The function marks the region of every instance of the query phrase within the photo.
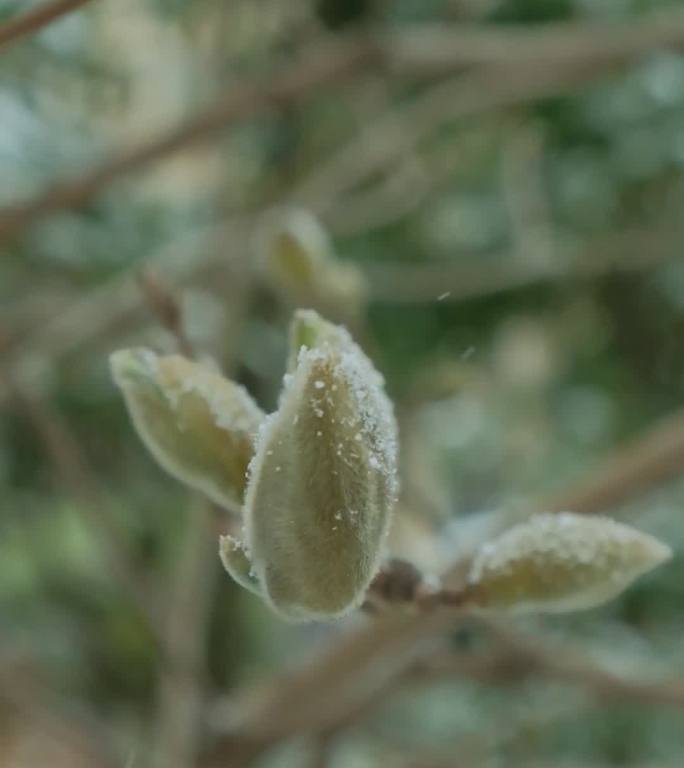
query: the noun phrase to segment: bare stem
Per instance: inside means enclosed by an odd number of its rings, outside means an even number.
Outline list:
[[[106,496],[98,486],[94,472],[89,465],[84,452],[66,420],[46,399],[29,393],[16,385],[10,375],[6,372],[0,375],[0,381],[6,387],[14,401],[21,410],[40,438],[61,482],[73,498],[78,501],[78,509],[97,541],[113,574],[125,588],[129,597],[144,618],[151,633],[158,640],[158,614],[150,592],[150,586],[141,566],[132,555],[121,528],[115,521],[115,515]]]
[[[49,2],[16,17],[11,19],[0,27],[0,47],[14,43],[27,36],[35,33],[54,21],[90,2],[90,0],[57,0]]]

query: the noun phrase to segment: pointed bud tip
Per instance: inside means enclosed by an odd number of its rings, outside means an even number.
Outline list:
[[[254,451],[255,434],[264,415],[243,387],[225,378],[212,368],[179,355],[159,355],[145,348],[123,349],[110,355],[110,366],[114,380],[121,391],[133,425],[143,442],[162,468],[182,482],[206,494],[219,505],[234,508],[241,504],[246,482],[245,471]]]
[[[109,363],[112,376],[116,384],[121,387],[132,381],[139,381],[142,377],[146,379],[154,375],[154,364],[157,357],[155,353],[145,348],[131,348],[113,351],[109,357]]]
[[[290,329],[290,346],[291,368],[293,368],[301,348],[313,349],[333,326],[325,321],[316,311],[309,309],[298,309],[294,314]]]
[[[654,537],[649,537],[650,541],[649,545],[651,557],[652,567],[654,568],[671,560],[674,556],[674,552],[671,547]]]

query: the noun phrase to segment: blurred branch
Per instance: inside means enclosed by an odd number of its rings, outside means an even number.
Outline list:
[[[655,426],[650,428],[623,447],[618,448],[606,460],[566,489],[555,492],[522,507],[505,508],[491,515],[477,537],[470,538],[467,545],[462,547],[458,560],[451,564],[443,579],[457,590],[462,583],[476,548],[486,540],[493,538],[523,519],[537,513],[570,511],[582,514],[602,513],[613,509],[684,475],[684,409],[671,414]]]
[[[569,489],[552,495],[541,501],[538,507],[545,510],[556,511],[570,510],[582,513],[594,513],[616,507],[662,484],[684,475],[684,409],[670,415],[661,422],[616,451],[609,459],[589,473],[588,477]]]
[[[415,666],[406,677],[407,682],[421,684],[444,681],[448,679],[470,679],[488,684],[505,685],[534,676],[538,676],[584,687],[592,694],[603,699],[618,700],[628,699],[645,705],[684,707],[684,680],[671,679],[654,681],[624,677],[596,664],[581,651],[568,644],[541,640],[536,636],[517,631],[500,620],[480,615],[476,620],[492,638],[496,647],[490,652],[460,654],[448,653],[434,656]]]
[[[217,522],[225,529],[226,510],[199,498],[187,516],[178,567],[168,606],[164,636],[165,656],[159,684],[156,732],[152,749],[153,764],[162,768],[188,768],[195,764],[203,720],[207,634],[216,578],[219,570]],[[139,280],[146,302],[158,321],[174,338],[179,352],[192,359],[199,357],[186,332],[181,304],[159,274],[148,268],[139,274]]]
[[[306,666],[269,682],[263,690],[247,690],[230,704],[237,718],[232,727],[219,737],[201,765],[229,768],[249,765],[275,744],[300,735],[312,736],[326,732],[384,690],[387,684],[432,650],[437,636],[459,622],[463,615],[453,610],[432,610],[425,614],[410,616],[386,615],[358,630],[344,636],[317,658],[308,660]]]
[[[402,112],[392,110],[372,124],[297,187],[292,197],[307,200],[318,213],[328,209],[350,188],[378,169],[404,154],[409,144],[450,116],[458,117],[501,106],[525,95],[528,99],[559,85],[545,68],[535,66],[533,73],[486,71],[432,87]],[[347,48],[357,56],[342,73],[334,67],[345,62],[344,46],[325,59],[320,72],[307,72],[314,62],[295,64],[272,83],[265,95],[256,84],[227,96],[224,102],[170,135],[136,151],[145,160],[151,151],[155,158],[184,145],[183,137],[194,138],[193,126],[212,130],[268,105],[277,96],[295,101],[310,90],[338,77],[349,77],[365,64],[363,53],[352,41]],[[33,338],[22,340],[20,357],[49,354],[55,359],[84,341],[119,325],[135,322],[141,299],[130,291],[129,274],[122,275],[87,295],[51,322],[45,322]],[[444,292],[445,280],[454,285],[451,298],[514,288],[556,275],[529,274],[497,265],[491,274],[451,272],[445,275],[444,267],[421,268],[420,274],[410,275],[404,266],[395,276],[390,266],[380,268],[377,277],[370,275],[378,299],[388,294],[384,286],[392,284],[392,299],[402,300],[402,292],[395,287],[411,285],[406,301],[431,299]],[[68,194],[63,198],[63,185],[25,205],[0,211],[0,239],[50,212],[72,205],[70,195],[76,190],[75,205],[88,199],[90,193],[104,185],[113,171],[115,177],[130,170],[128,162],[115,161],[65,187]],[[165,263],[165,273],[173,272],[176,277],[188,277],[206,265],[201,257],[188,257],[188,251],[203,253],[206,239],[247,243],[252,221],[244,215],[200,230],[162,249],[149,261]],[[19,369],[15,375],[23,382],[24,373]],[[672,24],[678,30],[679,13]],[[626,245],[635,243],[630,234]]]
[[[501,685],[538,675],[586,687],[593,695],[613,699],[627,698],[645,705],[684,707],[684,681],[653,681],[625,678],[596,665],[579,652],[564,645],[548,644],[509,629],[502,623],[480,614],[470,615],[459,609],[434,609],[410,617],[394,615],[386,616],[344,638],[305,668],[270,682],[265,689],[254,689],[236,697],[230,708],[238,720],[218,740],[202,765],[231,767],[246,766],[277,744],[298,736],[329,738],[357,722],[383,703],[392,693],[406,685],[424,685],[456,678]],[[484,627],[493,638],[496,646],[492,651],[462,654],[434,651],[439,636],[466,619]],[[214,714],[221,719],[220,709]]]
[[[666,260],[675,248],[668,232],[655,230],[635,229],[565,247],[557,246],[558,258],[549,262],[538,260],[522,264],[516,253],[484,254],[476,260],[475,256],[468,257],[470,262],[407,264],[382,263],[365,265],[364,270],[369,279],[373,300],[394,303],[433,303],[440,294],[449,293],[441,300],[445,302],[459,302],[540,284],[567,281],[586,281],[613,274],[636,272],[654,267]]]
[[[217,545],[213,520],[219,510],[203,499],[198,499],[186,516],[186,530],[182,538],[180,556],[167,610],[164,638],[164,661],[159,682],[156,730],[152,747],[152,764],[162,768],[189,768],[194,764],[199,744],[204,692],[206,637],[218,562]],[[179,352],[192,359],[197,355],[185,331],[181,305],[157,273],[148,268],[139,274],[139,281],[145,300],[158,321],[174,338]]]
[[[206,671],[205,666],[206,641],[216,575],[218,568],[217,539],[214,533],[212,521],[214,511],[203,499],[189,508],[178,562],[174,568],[174,575],[164,632],[165,656],[157,693],[158,707],[152,749],[152,765],[162,768],[187,768],[194,765],[201,731]]]
[[[158,611],[152,599],[148,582],[140,565],[130,553],[130,549],[106,496],[98,487],[93,470],[89,467],[86,456],[66,420],[43,398],[27,392],[14,382],[7,372],[0,372],[0,381],[43,442],[46,452],[65,488],[77,502],[77,508],[93,533],[113,575],[126,590],[129,598],[146,621],[146,625],[153,638],[158,641]]]
[[[460,120],[490,111],[528,102],[569,90],[606,73],[606,67],[596,67],[592,62],[573,61],[545,67],[525,63],[508,67],[503,71],[497,67],[479,67],[457,77],[453,77],[430,87],[402,108],[395,106],[369,122],[350,142],[335,153],[292,191],[292,198],[297,202],[311,207],[320,215],[327,217],[341,195],[349,192],[373,175],[399,160],[411,149],[443,124]]]
[[[53,765],[89,766],[93,768],[112,768],[119,765],[109,734],[100,721],[95,719],[81,707],[50,690],[46,680],[47,675],[23,650],[20,655],[3,648],[0,660],[0,746],[2,750],[3,766],[15,765],[12,747],[7,751],[7,740],[17,744],[20,755],[22,745],[31,744],[33,755],[42,754]],[[58,754],[64,761],[58,759]]]
[[[37,32],[54,21],[90,2],[92,0],[56,0],[52,2],[48,2],[14,18],[0,26],[0,47],[13,43],[26,36]]]
[[[651,230],[633,230],[573,248],[558,265],[537,265],[523,268],[506,253],[478,265],[394,265],[390,263],[364,266],[374,301],[409,302],[434,301],[438,295],[448,291],[445,301],[458,301],[526,287],[540,282],[568,279],[587,279],[616,272],[646,269],[659,263],[672,251],[667,227],[658,224]],[[86,344],[100,343],[105,334],[137,328],[144,309],[149,306],[141,292],[132,290],[132,272],[127,271],[112,278],[81,298],[77,298],[56,316],[42,322],[32,335],[18,337],[7,345],[3,363],[6,369],[12,367],[14,380],[24,388],[33,385],[31,360],[49,357],[53,363]],[[244,216],[200,228],[159,249],[144,262],[152,269],[162,265],[166,276],[174,282],[183,282],[211,270],[215,242],[243,244],[235,259],[222,257],[222,268],[228,270],[239,269],[248,256],[249,235],[259,218]]]
[[[156,271],[149,267],[138,273],[138,280],[146,301],[161,326],[167,330],[175,340],[176,346],[179,353],[191,359],[197,357],[185,331],[180,304],[162,281]]]
[[[326,213],[340,195],[404,156],[406,152],[442,124],[568,91],[602,77],[636,57],[661,46],[684,46],[684,13],[675,12],[652,21],[618,25],[566,24],[501,31],[489,28],[446,29],[434,27],[403,30],[385,38],[383,52],[386,65],[403,74],[445,74],[468,64],[478,64],[464,73],[431,87],[403,107],[393,106],[369,122],[359,134],[330,158],[293,192],[293,199],[313,207],[319,214]]]
[[[149,306],[142,291],[134,290],[136,270],[132,269],[116,275],[81,297],[76,296],[67,308],[42,323],[34,334],[10,339],[4,345],[6,368],[12,365],[17,383],[30,385],[31,377],[24,372],[22,362],[32,359],[49,357],[53,362],[86,343],[100,343],[102,336],[115,330],[120,332],[139,327],[141,317]],[[216,243],[235,242],[247,242],[251,219],[244,217],[198,228],[161,247],[143,262],[150,268],[163,267],[165,276],[175,283],[197,277],[212,266],[207,253],[217,252]],[[225,256],[223,267],[226,271],[235,268],[235,262]]]
[[[210,140],[228,125],[253,117],[275,105],[291,106],[319,88],[348,80],[367,68],[379,65],[419,75],[422,70],[452,70],[464,64],[464,51],[474,50],[469,59],[480,64],[472,73],[434,89],[419,104],[412,133],[420,133],[426,124],[435,125],[444,113],[455,119],[516,103],[532,100],[586,83],[657,47],[684,45],[684,19],[678,11],[651,22],[639,22],[617,26],[591,26],[576,24],[544,30],[530,29],[513,33],[459,28],[451,32],[409,30],[376,40],[360,37],[313,47],[279,73],[227,93],[212,106],[174,129],[113,157],[73,180],[55,184],[34,199],[0,210],[0,243],[20,234],[29,224],[56,212],[81,207],[111,182],[181,150]],[[344,163],[353,162],[353,183],[402,151],[405,137],[388,137],[386,121],[391,118],[383,118],[343,151],[321,175],[344,173]],[[299,195],[314,199],[318,181],[299,190]],[[480,40],[473,50],[464,40]],[[366,156],[370,150],[375,160],[369,164]]]
[[[230,124],[250,118],[270,108],[294,104],[321,87],[343,82],[368,65],[377,55],[377,48],[357,40],[348,40],[338,44],[330,42],[325,46],[318,45],[281,71],[255,83],[232,89],[213,105],[174,129],[112,157],[74,180],[56,183],[34,199],[0,210],[0,243],[18,234],[26,227],[46,216],[61,211],[80,207],[115,179],[136,171],[176,152],[202,143],[213,137]]]
[[[684,44],[684,14],[679,10],[625,23],[601,24],[588,24],[581,22],[558,22],[538,26],[494,27],[425,24],[408,31],[403,30],[389,35],[385,44],[392,52],[392,65],[398,71],[431,76],[458,67],[481,65],[495,65],[505,67],[522,63],[551,64],[573,61],[613,62],[617,63],[639,56],[656,48],[681,48]]]

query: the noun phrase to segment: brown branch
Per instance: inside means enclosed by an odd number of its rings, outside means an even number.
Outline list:
[[[254,84],[234,88],[212,106],[170,131],[112,157],[74,180],[55,184],[31,201],[0,209],[0,243],[19,234],[26,226],[48,215],[82,206],[103,188],[116,179],[150,165],[176,152],[205,142],[231,123],[248,119],[272,107],[291,105],[317,89],[345,81],[378,58],[375,46],[357,40],[336,44],[330,42],[325,46],[318,46],[281,72]]]
[[[446,74],[467,64],[474,65],[466,73],[430,88],[403,108],[391,107],[379,115],[345,146],[324,163],[292,194],[297,200],[313,207],[319,214],[333,207],[336,197],[360,184],[371,175],[397,160],[442,123],[461,119],[568,91],[603,77],[638,56],[664,45],[684,46],[684,15],[679,11],[653,21],[619,25],[563,24],[542,29],[531,27],[513,32],[487,28],[442,30],[431,27],[403,31],[386,37],[383,44],[384,62],[395,71],[406,74]],[[473,46],[465,40],[477,40]]]
[[[94,768],[113,768],[120,765],[116,757],[110,734],[102,722],[84,711],[72,701],[55,692],[48,683],[50,676],[42,663],[22,650],[19,654],[9,648],[1,647],[0,652],[0,740],[4,761],[12,760],[12,748],[6,753],[8,732],[12,733],[12,742],[31,744],[35,762],[48,761],[52,764],[62,764],[61,757],[69,759],[69,764]]]
[[[195,351],[186,333],[182,316],[182,309],[179,302],[160,278],[157,272],[149,267],[142,270],[137,276],[146,301],[161,326],[167,330],[174,338],[178,351],[183,355],[191,359],[195,358]]]
[[[663,262],[671,250],[671,227],[656,223],[652,230],[633,230],[608,238],[598,238],[567,254],[573,266],[543,269],[521,269],[510,254],[502,253],[495,267],[459,267],[395,265],[366,265],[365,270],[370,282],[373,299],[377,301],[407,302],[432,301],[445,290],[450,294],[444,301],[463,300],[512,290],[538,283],[571,279],[586,280],[607,274],[643,270]],[[48,357],[54,362],[86,344],[94,344],[106,335],[137,327],[144,310],[150,306],[141,292],[132,290],[131,272],[126,271],[74,301],[56,315],[45,319],[32,334],[12,340],[2,365],[14,368],[14,378],[24,388],[34,385],[32,365],[24,366],[23,362]],[[248,243],[256,219],[243,217],[204,227],[160,248],[146,260],[153,270],[163,265],[165,275],[178,284],[207,274],[213,269],[212,258],[206,256],[217,242]],[[237,270],[247,255],[241,252],[238,259],[222,259],[222,270]]]
[[[609,62],[599,63],[580,61],[550,63],[546,68],[524,62],[506,68],[482,66],[431,87],[403,108],[392,107],[367,124],[359,134],[334,154],[293,191],[292,196],[298,202],[310,206],[320,215],[328,215],[340,195],[349,192],[371,176],[402,157],[414,146],[428,137],[439,126],[492,111],[530,102],[573,89],[605,75],[616,64]]]
[[[148,581],[140,565],[131,554],[121,528],[115,521],[115,515],[104,493],[99,489],[85,455],[66,420],[46,399],[28,393],[14,382],[9,373],[3,372],[0,376],[0,382],[39,436],[61,482],[70,494],[78,503],[78,509],[96,540],[113,575],[126,590],[128,597],[140,612],[153,638],[158,641],[158,613],[151,597]]]
[[[0,27],[0,47],[14,43],[26,36],[37,32],[54,21],[90,2],[92,0],[54,0],[54,2],[49,2],[9,20]]]
[[[353,725],[379,706],[394,692],[408,685],[424,685],[456,678],[474,680],[485,684],[508,685],[533,676],[541,676],[585,687],[592,695],[608,699],[624,698],[650,706],[684,707],[684,680],[648,680],[623,677],[596,664],[579,651],[567,645],[548,644],[510,629],[502,623],[482,614],[468,615],[461,609],[444,610],[434,607],[429,612],[408,617],[395,615],[386,616],[341,641],[305,669],[274,681],[260,696],[252,691],[237,698],[230,710],[244,712],[247,701],[253,704],[235,730],[220,737],[205,765],[246,766],[276,744],[302,734],[313,738],[332,736]],[[453,651],[434,654],[434,639],[456,625],[459,620],[474,621],[492,635],[496,648],[491,651],[457,655]]]
[[[275,744],[297,736],[325,733],[383,691],[387,684],[431,651],[436,637],[458,622],[462,614],[455,610],[434,610],[422,615],[405,616],[395,615],[384,616],[356,631],[341,638],[320,656],[308,661],[306,666],[274,680],[258,696],[253,690],[236,697],[234,711],[241,713],[240,721],[229,731],[219,737],[201,765],[229,768],[249,765]]]
[[[443,577],[445,582],[456,587],[462,584],[475,551],[484,541],[492,539],[522,520],[541,512],[557,512],[568,511],[583,514],[595,514],[612,510],[684,475],[684,409],[670,415],[616,451],[593,470],[570,486],[538,499],[523,507],[506,508],[491,516],[487,525],[482,527],[482,539],[469,542],[468,549],[464,548],[457,562],[453,563]]]
[[[461,79],[436,86],[411,106],[408,115],[402,114],[408,136],[396,138],[397,114],[388,115],[377,121],[297,187],[292,197],[307,201],[319,212],[332,208],[331,187],[336,191],[333,196],[336,203],[345,191],[402,153],[407,144],[419,139],[423,131],[434,128],[441,120],[473,114],[480,110],[500,107],[504,101],[530,97],[538,86],[534,78],[525,91],[516,92],[518,76],[508,72],[505,77],[496,77],[494,71],[485,73],[463,83]],[[128,275],[124,274],[77,302],[53,321],[44,323],[33,339],[28,339],[22,346],[21,357],[49,353],[54,359],[83,341],[85,333],[89,339],[117,325],[134,321],[140,306],[130,288]],[[195,273],[205,264],[187,256],[187,250],[204,250],[204,240],[216,238],[235,241],[247,241],[251,219],[246,225],[244,217],[208,227],[160,250],[150,261],[163,262],[167,274],[172,268],[177,278]],[[447,278],[457,286],[452,295],[459,296],[513,289],[537,280],[559,278],[563,275],[520,274],[518,268],[512,275],[506,269],[481,279],[470,274],[452,273]],[[444,290],[444,274],[421,272],[411,283],[411,292],[404,301],[421,300],[441,294]],[[387,294],[383,286],[393,279],[390,265],[388,274],[379,273],[373,281],[379,297]],[[27,224],[43,214],[35,212],[28,215]],[[18,380],[24,383],[23,371],[17,371]],[[406,286],[406,272],[402,271],[401,283]],[[2,238],[2,211],[0,211],[0,242]],[[24,226],[10,222],[12,228]]]
[[[81,297],[75,296],[68,306],[52,316],[43,319],[33,334],[6,339],[1,350],[4,354],[3,365],[5,369],[13,368],[13,376],[18,384],[32,386],[36,381],[24,370],[23,361],[48,358],[53,363],[86,343],[97,344],[106,333],[127,331],[139,328],[140,320],[149,306],[142,292],[134,290],[136,270],[124,270]],[[200,277],[212,268],[212,259],[205,256],[216,243],[248,241],[247,232],[252,220],[243,218],[200,227],[159,248],[145,260],[153,268],[163,266],[164,274],[177,283]],[[234,260],[223,258],[222,270],[229,272],[237,268]]]
[[[152,747],[152,764],[164,768],[184,768],[194,765],[199,745],[203,716],[207,633],[219,561],[217,547],[216,522],[225,517],[224,510],[201,499],[189,511],[175,578],[167,611],[164,639],[165,661],[159,682],[156,730]],[[198,355],[186,333],[181,303],[157,273],[149,269],[140,273],[139,280],[147,304],[160,323],[174,338],[179,352],[193,360]]]
[[[232,730],[219,737],[201,765],[229,768],[247,766],[275,745],[299,736],[306,736],[313,740],[335,736],[383,704],[391,694],[407,685],[424,685],[456,678],[473,680],[486,684],[507,685],[536,675],[585,687],[592,695],[609,699],[626,698],[645,705],[684,707],[684,681],[655,681],[626,678],[600,667],[574,648],[545,643],[510,630],[500,623],[482,615],[468,615],[459,609],[433,609],[427,613],[410,616],[388,615],[344,638],[305,668],[271,681],[265,691],[247,691],[232,702],[231,711],[242,713],[242,717]],[[483,626],[492,635],[497,647],[492,651],[457,655],[452,652],[434,653],[436,638],[465,619]]]
[[[479,615],[476,620],[492,638],[496,647],[492,651],[466,654],[445,653],[434,656],[416,665],[403,679],[407,682],[423,685],[450,679],[471,679],[485,684],[506,685],[535,676],[542,677],[584,687],[593,695],[612,700],[628,699],[649,706],[684,707],[684,679],[650,680],[622,676],[606,669],[590,659],[580,650],[566,643],[549,642],[511,628],[499,620]]]
[[[551,511],[573,511],[583,513],[594,513],[616,507],[665,483],[684,476],[684,410],[672,414],[620,449],[575,486],[550,496],[539,503],[538,508]]]
[[[392,63],[396,70],[431,76],[458,67],[485,65],[509,66],[522,63],[550,64],[577,60],[616,61],[634,58],[657,48],[681,48],[684,44],[684,15],[680,10],[637,20],[629,23],[607,24],[595,24],[559,22],[546,25],[511,28],[499,27],[457,26],[426,24],[411,30],[390,34],[386,43],[393,53]]]
[[[156,723],[152,749],[152,764],[161,768],[185,768],[194,764],[198,750],[203,717],[206,672],[205,665],[207,634],[218,569],[217,539],[213,529],[214,508],[201,499],[188,510],[186,527],[171,589],[164,632],[165,654],[158,686]]]
[[[215,104],[176,128],[109,159],[76,179],[56,184],[34,199],[0,210],[0,243],[16,236],[28,225],[50,214],[82,206],[111,182],[185,148],[199,144],[215,136],[227,125],[250,118],[275,105],[292,105],[319,88],[342,82],[375,64],[403,67],[416,74],[424,64],[430,69],[435,66],[435,51],[440,51],[439,70],[451,71],[464,63],[458,47],[454,51],[454,39],[461,44],[464,35],[471,37],[475,31],[457,31],[447,46],[431,46],[415,41],[421,33],[407,33],[405,38],[394,36],[374,42],[364,37],[315,48],[282,72],[255,83],[232,90]],[[455,118],[519,102],[538,98],[588,82],[637,56],[664,45],[684,45],[684,22],[679,12],[653,21],[614,27],[572,25],[562,28],[563,38],[571,41],[566,56],[553,56],[559,44],[553,34],[549,40],[541,30],[527,30],[527,37],[511,46],[502,45],[501,32],[480,31],[481,49],[491,51],[515,49],[512,61],[498,54],[490,55],[485,64],[451,94],[452,87],[435,95],[443,111],[445,100],[454,105]],[[398,148],[389,146],[380,150],[381,161],[403,149],[403,138]],[[380,138],[380,147],[388,137],[384,133]],[[347,161],[341,156],[336,166]],[[360,139],[366,144],[365,133]],[[353,167],[359,168],[358,158]],[[372,172],[373,166],[362,173]]]
[[[513,252],[503,252],[499,255],[492,254],[486,263],[446,265],[440,263],[406,264],[381,263],[365,266],[364,271],[369,281],[371,295],[375,301],[394,303],[433,303],[441,293],[449,293],[443,300],[447,303],[474,299],[541,284],[560,282],[585,282],[616,274],[634,273],[647,270],[662,264],[670,256],[672,249],[672,238],[662,226],[653,230],[635,229],[595,240],[587,243],[559,248],[562,258],[554,262],[522,264]]]

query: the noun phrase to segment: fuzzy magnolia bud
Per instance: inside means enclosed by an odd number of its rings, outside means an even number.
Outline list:
[[[110,358],[113,377],[123,393],[133,423],[140,437],[161,466],[173,476],[207,495],[219,505],[233,507],[241,505],[246,481],[246,469],[254,453],[254,440],[264,415],[243,388],[203,365],[177,355],[160,356],[146,349],[116,351]]]
[[[356,266],[337,258],[328,234],[315,217],[306,210],[294,209],[283,212],[266,225],[261,235],[260,247],[265,274],[275,289],[282,293],[293,304],[314,306],[341,319],[353,319],[358,316],[365,299],[365,282],[362,274]]]
[[[672,557],[670,549],[653,537],[604,517],[560,513],[538,515],[523,523],[515,526],[493,541],[482,546],[474,558],[468,578],[468,590],[472,604],[495,609],[511,609],[517,612],[563,612],[587,609],[601,604],[617,596],[635,579]]]
[[[331,618],[342,614],[359,604],[369,583],[378,569],[380,553],[397,492],[396,469],[397,455],[396,426],[391,403],[385,394],[382,378],[345,329],[326,323],[315,312],[297,312],[292,339],[307,340],[299,350],[294,373],[286,375],[278,411],[267,419],[261,431],[251,469],[245,504],[245,536],[253,568],[267,599],[278,613],[289,619]]]

